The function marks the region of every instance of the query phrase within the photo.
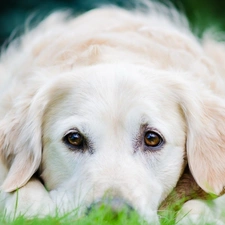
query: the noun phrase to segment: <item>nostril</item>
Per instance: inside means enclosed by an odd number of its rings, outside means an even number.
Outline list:
[[[124,212],[125,211],[128,215],[130,211],[133,211],[133,207],[128,203],[124,200],[120,198],[116,197],[114,198],[103,198],[96,201],[91,204],[87,209],[86,214],[89,214],[90,212],[102,209],[109,210],[114,214],[116,214],[122,211]]]

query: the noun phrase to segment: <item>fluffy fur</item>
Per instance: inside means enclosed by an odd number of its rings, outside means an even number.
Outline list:
[[[174,10],[158,7],[162,13],[153,10],[142,12],[138,10],[130,12],[122,9],[112,7],[92,10],[76,18],[70,18],[64,13],[54,13],[18,40],[13,42],[1,56],[0,67],[0,159],[1,208],[9,215],[14,215],[15,204],[19,204],[15,213],[27,216],[54,214],[57,208],[58,213],[64,213],[79,208],[79,214],[83,214],[88,206],[105,196],[123,199],[143,216],[149,222],[158,223],[157,209],[164,208],[172,202],[184,197],[188,200],[196,197],[205,198],[212,193],[222,196],[214,200],[211,208],[204,201],[196,200],[187,201],[178,214],[178,221],[183,224],[198,221],[207,210],[206,220],[223,224],[222,207],[224,200],[223,192],[225,183],[225,103],[224,99],[225,91],[225,44],[217,42],[208,37],[200,42],[189,30],[186,22]],[[72,128],[84,136],[88,144],[85,149],[72,150],[64,143],[63,138]],[[145,133],[150,130],[163,136],[164,142],[160,148],[147,148],[143,141]]]

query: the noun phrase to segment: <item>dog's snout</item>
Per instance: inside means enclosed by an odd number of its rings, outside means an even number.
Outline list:
[[[130,213],[128,212],[133,211],[133,207],[128,203],[124,200],[120,198],[116,198],[117,197],[113,198],[103,198],[96,201],[91,204],[87,209],[87,214],[88,214],[92,211],[98,210],[103,208],[109,210],[114,213],[117,213],[121,211],[126,211],[126,213]]]

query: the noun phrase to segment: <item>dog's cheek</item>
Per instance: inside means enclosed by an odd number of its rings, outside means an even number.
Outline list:
[[[186,165],[187,165],[187,161],[185,159],[186,157],[185,148],[181,146],[173,147],[175,146],[169,146],[162,150],[164,151],[161,155],[162,157],[158,159],[158,163],[157,167],[153,168],[154,172],[155,175],[161,185],[163,189],[163,191],[160,202],[162,202],[170,193],[176,186],[183,172]]]

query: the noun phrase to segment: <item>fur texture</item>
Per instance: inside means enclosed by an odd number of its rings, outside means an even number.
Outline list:
[[[224,99],[225,91],[224,65],[225,45],[217,42],[208,37],[200,42],[189,30],[186,21],[172,9],[154,5],[149,5],[150,10],[129,12],[115,7],[95,9],[74,19],[69,17],[64,13],[54,13],[18,40],[14,41],[2,55],[0,64],[0,161],[1,207],[10,215],[14,215],[16,200],[18,196],[17,216],[22,213],[26,216],[54,214],[57,207],[58,213],[64,213],[79,208],[79,214],[84,213],[86,208],[95,201],[106,196],[120,198],[127,202],[149,222],[158,223],[157,211],[160,206],[164,208],[173,201],[183,197],[188,200],[198,196],[206,199],[207,193],[219,195],[223,193],[225,182],[225,103]],[[222,223],[221,211],[224,195],[215,200],[213,210],[203,201],[190,200],[185,204],[178,215],[179,223],[185,223],[189,220],[197,222],[207,207],[208,220]],[[65,136],[72,131],[82,135],[85,145],[74,148],[65,143]],[[157,133],[162,139],[161,146],[146,146],[145,137],[148,132]],[[188,216],[181,220],[188,211]]]

